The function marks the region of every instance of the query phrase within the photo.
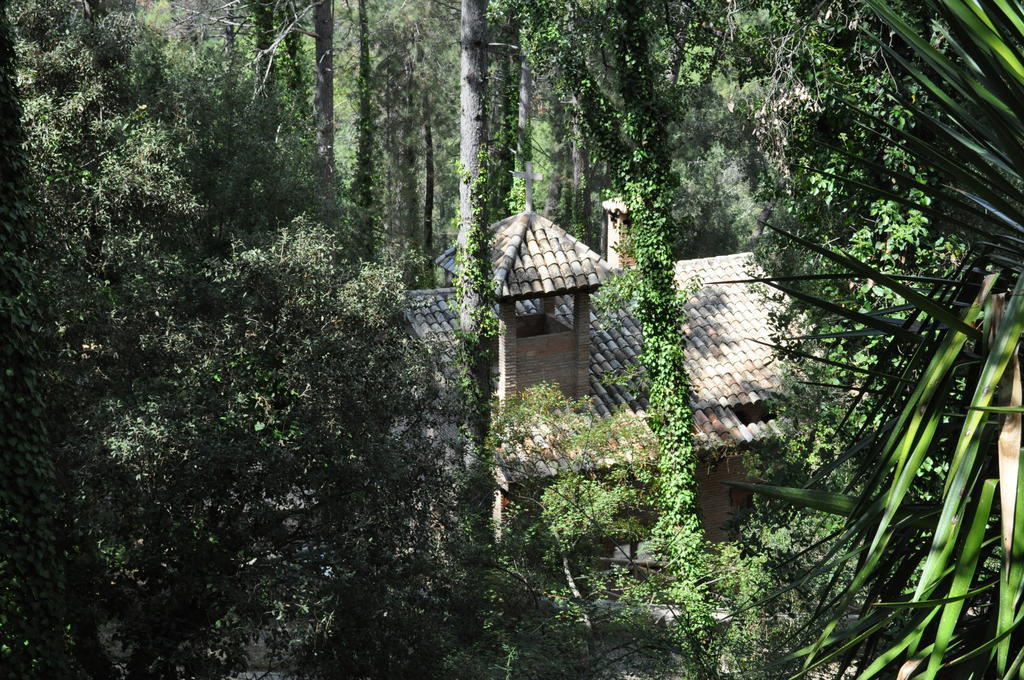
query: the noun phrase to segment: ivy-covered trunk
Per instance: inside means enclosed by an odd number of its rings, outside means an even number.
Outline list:
[[[28,680],[72,677],[64,641],[62,593],[63,571],[55,533],[56,476],[42,417],[43,408],[38,383],[40,351],[36,338],[40,314],[33,292],[33,281],[26,253],[29,242],[29,206],[24,184],[27,173],[23,153],[19,106],[15,87],[14,52],[5,12],[0,11],[0,208],[0,424],[0,620],[0,675]]]
[[[352,201],[357,213],[356,221],[362,231],[358,235],[363,257],[372,261],[380,228],[379,203],[377,199],[376,172],[374,153],[375,124],[372,103],[371,64],[370,59],[368,21],[365,0],[358,0],[358,11],[359,73],[357,84],[358,107],[357,114],[357,141],[354,172],[351,185]]]
[[[670,586],[661,596],[679,604],[680,625],[675,627],[690,665],[702,673],[715,674],[715,654],[710,652],[714,623],[707,585],[705,546],[697,501],[697,455],[693,446],[693,416],[689,401],[690,387],[684,364],[683,309],[677,297],[672,243],[678,239],[678,225],[672,223],[671,207],[678,180],[672,169],[672,147],[668,124],[678,118],[676,90],[653,43],[677,26],[666,25],[661,5],[642,0],[610,0],[585,17],[547,4],[531,5],[524,16],[532,51],[558,75],[561,94],[572,101],[571,121],[578,121],[580,131],[573,137],[582,138],[607,166],[612,187],[631,209],[632,227],[625,240],[637,265],[629,280],[636,316],[642,325],[645,349],[642,358],[649,382],[650,424],[660,443],[660,472],[658,486],[661,513],[653,535],[669,568]],[[592,27],[591,35],[613,58],[612,68],[597,76],[591,62],[593,46],[577,39],[553,46],[542,36],[573,31],[580,25]],[[577,146],[577,183],[565,189],[587,193],[582,149]],[[698,49],[709,37],[691,35]],[[706,8],[694,7],[691,12],[703,14]],[[610,82],[601,79],[609,71]]]
[[[632,226],[628,238],[636,264],[635,313],[643,328],[644,348],[642,358],[649,380],[650,423],[660,445],[659,476],[660,515],[655,530],[656,545],[670,566],[675,581],[670,593],[682,606],[684,640],[690,648],[690,659],[698,660],[711,639],[713,621],[706,591],[705,548],[697,500],[697,455],[692,442],[694,428],[681,325],[684,313],[676,293],[672,244],[675,237],[671,209],[677,179],[672,170],[671,144],[665,121],[672,117],[668,85],[652,57],[648,36],[654,34],[652,24],[657,14],[634,0],[619,0],[615,5],[619,21],[616,60],[623,105],[621,128],[627,149],[609,159],[615,180],[632,214]]]
[[[486,128],[484,80],[486,72],[486,0],[463,0],[461,27],[460,159],[461,165],[460,198],[460,224],[457,247],[457,269],[456,286],[459,305],[461,384],[466,410],[466,427],[471,446],[477,452],[482,448],[488,427],[490,390],[490,363],[486,353],[486,338],[489,327],[488,318],[493,316],[489,307],[492,290],[488,253],[489,247],[486,220],[484,141]]]

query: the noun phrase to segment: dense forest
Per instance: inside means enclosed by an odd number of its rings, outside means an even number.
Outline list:
[[[513,678],[1024,678],[1024,475],[1020,474],[1024,308],[1024,1],[979,0],[0,0],[0,679]]]

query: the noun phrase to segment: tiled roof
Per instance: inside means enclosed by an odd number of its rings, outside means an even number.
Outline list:
[[[684,290],[696,280],[701,284],[698,293],[689,297],[686,304],[687,367],[694,391],[695,407],[702,409],[715,404],[725,407],[735,407],[767,400],[771,392],[779,390],[779,376],[773,365],[772,348],[758,342],[768,340],[770,305],[753,284],[722,283],[750,278],[751,253],[740,253],[731,255],[676,262],[676,282]]]
[[[692,386],[691,401],[699,437],[709,446],[738,445],[759,439],[773,431],[771,422],[757,421],[744,424],[738,412],[746,406],[766,401],[781,386],[770,348],[755,342],[767,340],[770,307],[753,284],[723,282],[750,278],[751,253],[739,254],[677,262],[676,279],[681,288],[698,279],[700,286],[686,301],[686,367]],[[628,309],[600,315],[592,307],[590,323],[591,345],[590,380],[595,410],[604,416],[620,408],[642,416],[648,406],[643,370],[637,359],[643,345],[641,328]],[[411,291],[407,319],[420,337],[449,337],[457,325],[453,288],[431,290]],[[566,295],[556,297],[555,316],[568,325],[572,325],[572,297]],[[540,312],[538,300],[518,300],[517,314]]]
[[[456,272],[455,258],[456,250],[456,245],[452,245],[438,256],[433,262],[450,275],[454,276]]]
[[[496,288],[499,299],[517,299],[594,290],[611,274],[610,268],[598,254],[543,216],[531,212],[511,216],[489,227],[494,234],[491,252]],[[451,274],[455,275],[455,246],[451,246],[434,261]]]

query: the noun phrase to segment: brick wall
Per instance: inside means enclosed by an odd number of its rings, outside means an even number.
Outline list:
[[[590,297],[588,293],[575,293],[573,307],[573,330],[576,344],[575,369],[576,376],[574,394],[578,399],[589,395],[590,391],[589,371],[590,357]]]
[[[501,302],[499,309],[499,331],[497,341],[497,351],[498,361],[497,372],[499,376],[497,390],[499,399],[504,399],[509,395],[515,393],[519,385],[516,356],[517,350],[517,320],[515,314],[515,306],[513,302]]]
[[[520,315],[515,317],[517,336],[522,338],[531,337],[549,332],[556,332],[567,329],[560,326],[549,328],[549,319],[545,314],[541,313],[536,314]]]
[[[577,380],[577,361],[573,331],[567,331],[516,339],[516,388],[520,390],[545,382],[558,384],[565,395],[574,396]]]
[[[502,398],[541,383],[555,383],[567,397],[581,397],[589,394],[589,294],[579,293],[574,296],[574,326],[570,329],[552,316],[544,313],[516,316],[511,301],[500,304],[500,327],[497,346],[499,375],[498,396]]]
[[[703,464],[698,468],[699,500],[704,528],[708,539],[712,541],[723,541],[728,539],[727,533],[722,529],[722,525],[729,520],[732,512],[742,506],[750,494],[725,485],[724,481],[754,481],[748,475],[740,455],[728,456],[715,466]]]

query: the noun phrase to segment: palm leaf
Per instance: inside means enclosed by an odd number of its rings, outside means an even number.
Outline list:
[[[1020,474],[1021,381],[1018,354],[1024,326],[1024,241],[1024,66],[1024,7],[1021,0],[935,0],[931,3],[947,48],[941,50],[919,33],[885,0],[866,0],[868,5],[905,45],[880,45],[929,96],[927,104],[910,104],[917,131],[901,130],[878,119],[867,122],[878,138],[903,148],[917,167],[929,167],[944,183],[924,182],[884,170],[875,160],[859,159],[874,177],[891,176],[896,185],[922,192],[931,205],[919,205],[893,192],[891,184],[875,188],[861,179],[846,179],[857,188],[922,209],[934,225],[941,222],[972,233],[992,247],[984,257],[993,272],[978,289],[974,271],[965,270],[959,284],[926,291],[825,246],[777,229],[807,250],[889,288],[907,301],[900,313],[926,315],[937,322],[928,336],[907,337],[908,327],[883,313],[841,309],[842,305],[801,292],[795,297],[855,323],[857,328],[830,333],[829,337],[889,334],[891,362],[880,361],[867,377],[897,388],[879,396],[864,433],[839,460],[857,460],[863,475],[858,493],[746,485],[752,489],[809,508],[846,517],[846,527],[828,555],[858,555],[851,577],[840,582],[838,570],[821,596],[817,616],[808,624],[820,627],[816,641],[789,657],[803,659],[803,673],[860,654],[859,678],[881,677],[1018,677],[1024,664],[1024,579],[1024,475]],[[923,461],[938,461],[943,486],[932,503],[920,505]],[[843,618],[855,607],[864,619],[847,628]],[[816,484],[839,464],[833,462],[811,481]],[[878,611],[907,612],[906,616],[878,617]],[[965,293],[973,287],[977,293],[972,304]],[[1002,563],[997,579],[990,564]],[[765,281],[783,290],[785,283]]]

